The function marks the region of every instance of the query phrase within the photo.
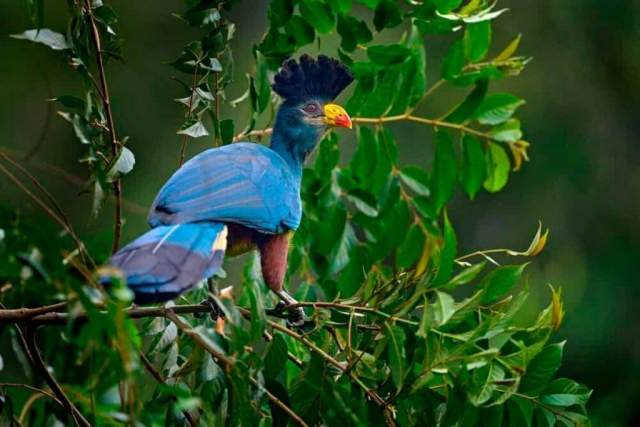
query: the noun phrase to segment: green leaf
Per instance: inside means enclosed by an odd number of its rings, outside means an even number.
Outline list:
[[[486,265],[486,261],[482,262],[466,268],[455,276],[443,286],[447,289],[453,289],[459,286],[467,284],[474,280],[478,275],[482,271]]]
[[[526,374],[522,378],[519,390],[524,393],[534,395],[538,394],[551,380],[561,365],[563,350],[565,342],[548,345],[539,353],[533,358],[527,368]]]
[[[533,413],[534,407],[532,401],[516,396],[515,396],[507,401],[507,409],[509,417],[509,425],[515,426],[532,427]]]
[[[490,95],[485,98],[475,114],[475,117],[479,123],[487,125],[496,125],[501,124],[510,119],[518,108],[526,102],[522,99],[508,93],[496,93]]]
[[[229,119],[224,119],[226,120],[221,120],[219,125],[220,127],[220,134],[223,145],[229,144],[233,141],[234,135],[234,124],[233,120]]]
[[[271,342],[267,353],[264,360],[264,372],[266,376],[271,378],[276,379],[284,369],[288,358],[288,350],[286,342],[280,333],[275,333]]]
[[[402,14],[402,10],[396,2],[392,0],[380,0],[376,7],[373,20],[376,31],[380,31],[386,28],[392,28],[401,24],[403,20]]]
[[[424,169],[414,166],[405,166],[400,170],[399,176],[402,182],[410,189],[418,195],[425,196],[430,196],[429,181],[429,176]]]
[[[586,405],[592,393],[593,392],[583,385],[579,384],[572,380],[564,378],[560,378],[553,381],[548,385],[545,388],[540,399],[541,402],[545,404],[554,406],[567,407],[575,405]]]
[[[406,80],[411,83],[410,90],[406,91],[410,94],[409,99],[409,105],[414,106],[423,98],[426,88],[426,58],[425,47],[423,41],[423,37],[417,27],[413,25],[407,39],[407,46],[411,49],[413,64],[411,64],[413,70],[415,68],[415,74],[410,73]]]
[[[49,29],[44,28],[39,30],[35,29],[24,31],[23,33],[10,35],[10,37],[17,39],[21,39],[43,44],[54,50],[61,50],[70,49],[70,45],[67,42],[64,35],[53,31]]]
[[[489,20],[476,23],[467,24],[463,40],[465,57],[470,61],[475,62],[482,60],[487,54],[491,41],[491,23]]]
[[[337,28],[338,33],[341,37],[341,48],[347,51],[352,51],[360,44],[365,44],[371,41],[373,37],[371,32],[367,26],[366,23],[351,16],[345,15],[338,15]]]
[[[481,301],[482,304],[491,304],[506,296],[520,279],[524,270],[528,264],[526,262],[525,264],[499,267],[490,272],[482,281],[482,286],[485,291]]]
[[[269,2],[268,14],[269,22],[274,26],[281,26],[287,23],[292,16],[294,8],[294,0],[273,0]]]
[[[461,180],[463,188],[470,198],[473,199],[481,188],[486,178],[487,172],[487,162],[485,158],[485,153],[481,143],[474,135],[465,134],[462,138],[462,150],[463,164],[461,172]]]
[[[445,211],[444,220],[444,242],[440,251],[439,266],[437,274],[433,280],[432,285],[435,287],[443,284],[447,282],[452,274],[457,248],[457,242],[455,232],[449,220],[448,216]]]
[[[307,21],[312,24],[319,33],[328,33],[334,28],[335,19],[332,11],[329,5],[316,0],[303,0],[300,4],[300,11],[302,16],[304,16]]]
[[[465,122],[472,117],[482,103],[488,89],[488,79],[477,80],[475,87],[464,100],[464,101],[457,106],[453,111],[446,116],[444,120],[453,123],[461,123]]]
[[[356,208],[364,214],[371,217],[375,217],[378,215],[378,211],[377,202],[375,198],[368,193],[364,191],[356,189],[348,192],[345,197],[354,204]]]
[[[490,133],[491,137],[495,140],[502,142],[512,143],[516,142],[522,138],[522,132],[520,126],[520,120],[513,118],[500,125],[494,128]]]
[[[508,44],[494,59],[494,61],[504,61],[512,57],[517,50],[519,46],[521,39],[521,35],[518,35],[515,39]]]
[[[457,160],[451,135],[446,131],[436,131],[436,145],[434,162],[432,179],[435,205],[438,211],[442,209],[452,196],[456,179]]]
[[[255,108],[254,111],[261,114],[268,106],[270,101],[271,89],[268,73],[268,68],[265,57],[260,52],[256,52],[255,58],[256,64],[256,72],[253,88],[255,89],[255,93],[250,92],[250,96],[252,96],[252,104]]]
[[[431,310],[432,321],[435,326],[441,326],[445,324],[449,321],[453,315],[455,311],[455,302],[452,296],[446,293],[438,291],[434,291],[436,296],[434,303],[429,306],[429,310]]]
[[[303,18],[296,15],[289,20],[285,26],[285,30],[287,34],[291,35],[295,40],[296,46],[303,46],[313,42],[315,39],[315,31],[313,27]]]
[[[396,256],[396,264],[399,269],[407,269],[414,265],[414,264],[419,258],[422,252],[425,241],[425,236],[421,228],[417,224],[413,224],[409,230],[403,242],[398,249]]]
[[[81,111],[85,110],[85,101],[82,99],[74,96],[64,95],[51,99],[51,101],[57,102],[66,108]]]
[[[442,74],[443,78],[450,80],[458,76],[462,71],[464,64],[464,51],[463,44],[462,40],[457,40],[450,47],[448,52],[443,61],[442,70]]]
[[[411,53],[410,49],[402,45],[396,44],[392,44],[388,45],[378,45],[367,47],[367,54],[370,60],[376,64],[386,66],[399,64],[405,61]]]
[[[58,111],[58,115],[60,116],[65,120],[72,124],[73,129],[76,136],[82,144],[90,144],[91,142],[92,135],[94,132],[89,126],[85,119],[77,113],[71,113]]]
[[[467,392],[471,402],[475,406],[479,406],[484,404],[490,400],[493,395],[496,388],[495,382],[500,381],[504,379],[505,373],[499,364],[491,361],[493,354],[484,352],[486,353],[478,353],[469,361],[467,361],[467,366],[475,364],[487,363],[485,365],[474,369],[472,373],[472,382],[471,386]],[[486,363],[487,358],[489,358],[489,362]]]
[[[331,6],[332,10],[337,14],[346,14],[351,11],[352,5],[352,1],[350,0],[327,0],[327,1]]]
[[[510,165],[509,157],[503,148],[499,145],[495,143],[489,143],[489,149],[487,159],[488,175],[483,184],[485,189],[490,192],[496,192],[501,190],[506,184],[508,180]]]
[[[401,327],[385,322],[385,335],[387,339],[387,351],[392,380],[398,390],[400,390],[404,382],[405,374],[405,361],[406,359],[404,347],[405,335]]]

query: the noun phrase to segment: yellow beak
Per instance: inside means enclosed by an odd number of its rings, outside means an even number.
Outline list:
[[[350,117],[343,107],[336,104],[329,103],[324,105],[324,120],[327,125],[335,127],[344,127],[350,129],[352,128],[352,122]]]

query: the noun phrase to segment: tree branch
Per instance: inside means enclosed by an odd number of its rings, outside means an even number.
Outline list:
[[[266,129],[259,130],[255,130],[248,132],[241,132],[234,136],[233,141],[233,142],[237,142],[245,138],[257,137],[259,138],[273,133],[273,128],[264,128]]]
[[[106,114],[107,126],[110,134],[111,146],[111,161],[115,162],[119,153],[119,145],[116,134],[106,76],[102,52],[101,41],[99,31],[95,21],[92,8],[89,0],[84,0],[84,11],[91,29],[91,37],[96,53],[96,62],[99,74],[100,88],[99,93],[102,99],[104,109]],[[114,235],[112,247],[112,253],[115,253],[119,248],[121,236],[122,222],[122,183],[119,177],[113,182],[113,187],[115,199],[115,206]]]
[[[366,117],[354,117],[351,121],[355,124],[381,124],[402,121],[410,121],[428,125],[435,127],[449,128],[487,139],[496,140],[493,136],[488,133],[477,130],[461,124],[453,123],[438,119],[432,119],[420,117],[407,113],[400,115],[370,118]]]
[[[9,322],[25,321],[35,316],[53,312],[66,307],[68,302],[67,301],[50,305],[32,308],[4,309],[0,309],[0,323]]]

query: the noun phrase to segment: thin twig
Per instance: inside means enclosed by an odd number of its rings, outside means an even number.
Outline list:
[[[4,382],[0,382],[0,387],[24,388],[41,394],[48,397],[54,401],[58,404],[64,407],[62,403],[55,395],[48,391],[43,389],[26,384],[18,383]]]
[[[91,425],[77,408],[66,395],[62,388],[49,371],[43,361],[37,344],[36,333],[36,329],[33,325],[27,324],[26,339],[27,349],[32,358],[32,361],[36,369],[45,380],[46,383],[75,421],[77,425],[84,427],[90,427]]]
[[[34,144],[23,158],[23,162],[29,162],[42,147],[43,146],[50,128],[51,121],[54,111],[54,107],[51,98],[53,98],[53,93],[50,80],[46,68],[39,64],[38,69],[39,69],[44,81],[49,99],[46,104],[47,109],[44,121],[38,138]]]
[[[83,188],[86,186],[86,180],[67,171],[61,167],[37,160],[36,158],[29,161],[29,167],[58,177],[63,180],[78,187]],[[147,215],[148,209],[139,204],[129,200],[122,198],[122,204],[123,208],[135,214],[142,215]],[[13,157],[21,157],[25,155],[22,151],[5,147],[0,148],[0,152]],[[115,202],[115,198],[113,194],[109,195],[109,199]]]
[[[84,10],[91,28],[91,36],[96,54],[96,62],[99,74],[100,84],[101,89],[99,92],[103,102],[103,106],[106,113],[107,127],[110,133],[111,147],[111,161],[115,162],[119,153],[119,145],[117,139],[111,106],[109,93],[103,59],[100,35],[89,0],[84,0]],[[115,253],[119,248],[121,236],[122,222],[122,183],[119,177],[113,183],[114,195],[116,199],[115,207],[114,234],[112,248],[112,253]]]
[[[65,220],[59,217],[52,209],[30,190],[12,173],[4,166],[0,163],[0,172],[4,173],[9,179],[38,205],[55,221],[70,235],[76,246],[79,253],[85,253],[93,265],[93,262],[88,254],[84,249],[84,245],[78,238],[73,230],[69,228]],[[0,155],[2,155],[1,151]]]
[[[273,128],[264,128],[266,129],[259,130],[255,130],[248,132],[241,132],[234,136],[233,141],[234,142],[236,142],[242,140],[243,138],[260,137],[272,134],[273,132]]]
[[[408,113],[404,114],[391,116],[368,118],[369,117],[354,117],[351,121],[355,124],[379,124],[403,121],[410,121],[437,127],[454,129],[465,133],[474,135],[483,138],[494,140],[495,138],[488,133],[477,130],[461,124],[453,123],[437,119],[432,119],[420,117]]]

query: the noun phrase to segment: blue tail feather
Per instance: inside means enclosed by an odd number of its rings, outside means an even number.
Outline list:
[[[111,259],[110,264],[123,271],[128,286],[134,293],[134,303],[143,304],[167,301],[186,291],[202,280],[212,276],[222,265],[226,243],[227,230],[224,224],[213,222],[199,222],[155,227],[118,251]],[[108,282],[110,277],[101,277],[102,282]]]

